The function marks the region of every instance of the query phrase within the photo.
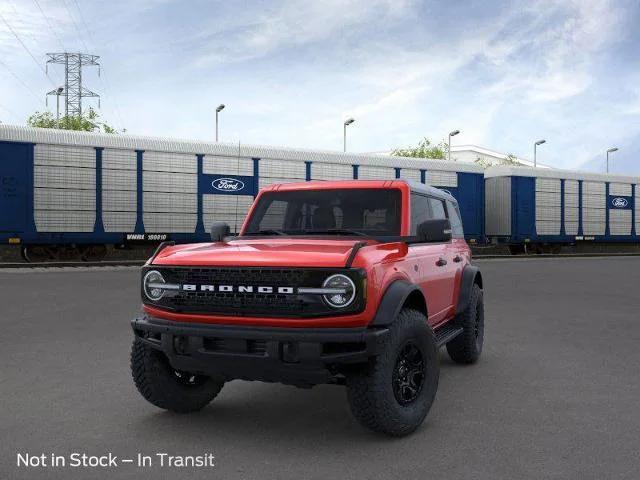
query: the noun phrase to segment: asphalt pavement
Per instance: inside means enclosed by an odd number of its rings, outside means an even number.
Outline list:
[[[228,384],[210,406],[197,414],[181,415],[164,412],[145,402],[135,389],[129,371],[130,319],[139,309],[138,268],[59,269],[0,271],[0,479],[78,478],[343,479],[359,478],[448,479],[640,479],[640,257],[481,260],[485,283],[486,321],[485,350],[477,366],[455,366],[442,351],[440,385],[435,403],[424,425],[411,437],[392,439],[363,430],[350,415],[344,387],[322,386],[307,390],[278,385],[235,381]],[[173,456],[214,454],[215,467],[160,467],[157,452]],[[74,453],[100,456],[110,454],[135,461],[108,467],[71,467],[70,457]],[[67,459],[66,467],[17,467],[18,455],[32,455],[31,462],[50,462],[52,453]],[[154,458],[152,467],[137,467],[137,453]]]

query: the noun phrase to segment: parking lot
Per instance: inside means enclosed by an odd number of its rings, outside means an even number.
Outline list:
[[[0,402],[0,478],[266,478],[289,479],[407,478],[566,479],[638,478],[640,471],[640,369],[640,257],[560,258],[487,260],[479,262],[485,278],[486,328],[484,355],[476,366],[455,366],[443,352],[439,392],[427,421],[413,436],[394,440],[364,431],[350,415],[344,388],[329,385],[307,390],[271,384],[233,382],[225,386],[220,396],[203,412],[186,416],[162,412],[144,401],[134,387],[129,373],[130,319],[139,308],[139,276],[136,268],[27,271],[0,272],[1,317],[0,352],[2,363]],[[215,468],[137,468],[131,464],[109,469],[45,469],[16,467],[16,453],[68,455],[73,452],[101,455],[109,452],[122,457],[158,453],[197,455],[212,452],[216,458]]]

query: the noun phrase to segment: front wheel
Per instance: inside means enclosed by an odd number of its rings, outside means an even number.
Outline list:
[[[201,410],[216,397],[224,385],[223,381],[217,381],[207,376],[197,375],[172,368],[166,356],[136,338],[133,343],[131,355],[131,369],[134,382],[138,390],[147,401],[160,408],[179,413],[187,413]]]
[[[434,400],[438,385],[439,375],[438,350],[433,332],[427,323],[427,319],[421,312],[411,309],[403,309],[391,326],[380,354],[364,369],[347,376],[347,394],[352,413],[362,425],[374,431],[396,436],[402,436],[412,433],[421,425],[429,411]]]

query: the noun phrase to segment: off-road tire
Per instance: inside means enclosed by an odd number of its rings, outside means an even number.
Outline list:
[[[365,368],[347,375],[347,394],[352,413],[362,425],[374,431],[394,436],[402,436],[410,434],[422,424],[433,403],[438,386],[439,374],[438,350],[433,332],[427,322],[425,315],[414,309],[403,309],[390,327],[390,331],[383,341],[381,352]],[[419,350],[425,367],[421,388],[415,399],[406,405],[401,404],[394,392],[395,373],[403,351],[409,345],[413,345]]]
[[[200,410],[210,403],[218,394],[224,385],[224,381],[202,376],[191,376],[185,372],[178,372],[172,368],[167,358],[163,353],[158,351],[136,338],[133,343],[131,354],[131,369],[134,382],[138,390],[147,401],[160,408],[179,413],[188,413]]]
[[[481,288],[475,283],[472,288],[469,304],[467,309],[457,320],[463,329],[462,333],[446,344],[447,351],[450,357],[454,362],[462,364],[472,364],[477,362],[482,352],[484,335],[484,315],[483,292]]]

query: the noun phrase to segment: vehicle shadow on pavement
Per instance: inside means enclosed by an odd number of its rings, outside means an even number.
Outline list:
[[[186,415],[156,410],[148,410],[149,414],[136,416],[133,421],[139,434],[161,437],[165,434],[188,443],[194,439],[209,435],[235,439],[260,438],[266,442],[274,441],[285,442],[288,438],[296,445],[303,433],[307,440],[320,441],[327,444],[337,441],[347,444],[351,441],[387,442],[395,438],[370,432],[359,425],[350,412],[345,387],[330,385],[317,386],[311,389],[302,389],[290,386],[253,382],[233,381],[225,385],[220,395],[202,411]],[[454,364],[445,353],[441,358],[441,374],[461,367]],[[431,423],[429,415],[423,425],[415,434],[427,433]],[[438,410],[437,405],[446,396],[447,392],[439,392],[431,414]]]

